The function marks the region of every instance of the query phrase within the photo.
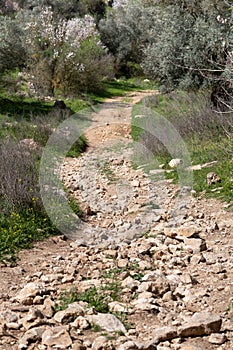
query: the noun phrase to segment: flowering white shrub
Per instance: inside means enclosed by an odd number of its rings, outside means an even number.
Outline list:
[[[128,0],[114,0],[112,6],[114,8],[124,7],[127,6],[128,2]]]
[[[98,36],[98,33],[93,17],[89,15],[85,15],[85,17],[83,18],[75,18],[67,21],[66,26],[66,30],[65,39],[69,41],[72,47],[76,48],[76,49],[80,47],[81,42],[85,40],[94,36]]]
[[[27,40],[27,44],[29,49],[31,60],[30,68],[32,80],[36,90],[53,96],[56,89],[66,94],[77,92],[81,89],[87,90],[91,85],[94,89],[93,82],[98,82],[97,86],[102,79],[108,76],[106,67],[99,67],[98,77],[97,81],[92,74],[94,67],[88,66],[95,61],[96,66],[107,54],[106,50],[99,38],[99,34],[92,16],[87,15],[82,18],[77,17],[69,20],[63,19],[54,14],[50,7],[43,7],[40,13],[32,13],[27,22],[25,28]],[[81,79],[83,83],[83,77],[85,73],[85,84],[80,84]],[[91,75],[91,79],[87,78]],[[109,65],[111,60],[109,58]]]

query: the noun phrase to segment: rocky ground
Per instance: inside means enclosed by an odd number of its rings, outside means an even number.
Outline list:
[[[224,203],[213,200],[194,197],[189,191],[180,197],[178,187],[161,176],[155,180],[153,171],[145,174],[142,167],[132,167],[131,157],[133,153],[130,136],[130,117],[132,105],[151,91],[132,94],[125,100],[121,98],[107,102],[103,109],[94,115],[95,125],[86,132],[90,145],[88,151],[79,159],[66,159],[63,165],[62,174],[65,185],[80,204],[83,211],[82,237],[77,236],[75,240],[61,235],[36,244],[32,250],[21,252],[17,267],[1,266],[0,273],[1,282],[0,301],[0,349],[8,350],[25,349],[71,349],[164,350],[168,349],[193,350],[228,350],[233,348],[233,267],[232,212],[226,210]]]

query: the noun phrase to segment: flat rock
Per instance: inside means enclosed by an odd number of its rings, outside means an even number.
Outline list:
[[[87,315],[87,320],[92,324],[94,324],[100,327],[100,328],[109,332],[121,332],[125,333],[127,332],[124,326],[120,320],[115,316],[111,314],[105,314],[99,313],[96,315]]]
[[[200,227],[192,225],[190,226],[184,226],[177,228],[177,231],[178,235],[179,235],[189,238],[193,237],[199,235],[197,234],[201,231]]]
[[[178,335],[182,337],[187,337],[198,336],[209,335],[212,333],[217,333],[219,332],[221,327],[222,321],[221,317],[218,315],[212,314],[208,312],[199,312],[201,313],[196,313],[187,321],[179,328]]]
[[[177,329],[174,327],[160,327],[162,328],[158,328],[154,330],[153,331],[151,337],[152,337],[152,341],[150,342],[151,346],[152,344],[155,345],[161,342],[173,339],[177,337],[178,333],[177,334]]]
[[[38,295],[48,294],[46,290],[42,284],[40,284],[31,282],[27,284],[26,284],[24,288],[17,293],[13,299],[25,305],[31,305],[33,302],[34,297],[35,297]]]
[[[184,242],[187,248],[188,248],[192,249],[193,253],[200,253],[202,251],[206,250],[207,248],[205,240],[204,240],[200,238],[188,238],[184,237]]]
[[[224,343],[226,340],[227,342],[227,338],[225,334],[217,333],[213,333],[209,336],[208,340],[210,343],[220,345]]]
[[[58,326],[56,327],[47,329],[42,335],[42,344],[45,345],[52,347],[61,349],[65,349],[72,345],[72,340],[67,330],[67,327],[65,326]]]
[[[57,312],[54,316],[54,320],[60,323],[66,323],[70,321],[73,321],[74,318],[78,316],[83,316],[84,312],[84,310],[82,306],[77,302],[75,302],[68,305],[67,309],[60,311]]]

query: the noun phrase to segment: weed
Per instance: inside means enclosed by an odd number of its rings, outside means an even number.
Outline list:
[[[84,292],[80,292],[80,293],[75,289],[67,290],[69,291],[64,291],[60,297],[59,303],[56,308],[58,310],[62,310],[66,309],[69,304],[75,302],[82,301],[87,303],[89,308],[90,307],[94,307],[97,312],[106,313],[109,311],[108,305],[109,297],[102,293],[101,295],[100,291],[95,287],[93,287]]]
[[[226,310],[227,313],[233,314],[233,302],[231,302],[228,306]]]
[[[139,273],[132,275],[132,278],[141,282],[143,277],[144,277],[144,274],[142,273]]]
[[[106,295],[109,295],[110,299],[113,301],[119,300],[120,296],[120,290],[121,292],[120,286],[118,281],[112,281],[108,283],[105,286],[101,287],[101,290],[106,292]]]
[[[77,141],[72,145],[66,156],[68,157],[72,157],[73,158],[78,157],[84,152],[85,152],[88,146],[88,142],[86,137],[83,135],[81,135]]]
[[[99,325],[95,324],[91,324],[91,329],[95,332],[100,332],[101,331],[101,327]]]
[[[106,177],[110,184],[111,183],[115,183],[117,180],[117,178],[111,168],[109,162],[106,161],[100,168],[100,173]]]
[[[81,209],[76,199],[70,194],[68,194],[68,203],[71,208],[75,214],[79,217],[83,216],[81,215],[83,214]]]
[[[116,336],[114,335],[110,335],[107,333],[101,333],[101,336],[103,336],[107,338],[108,340],[112,340],[116,339]]]
[[[40,213],[36,213],[32,207],[28,209],[20,212],[16,212],[12,211],[10,215],[6,213],[0,213],[0,261],[7,262],[13,262],[17,259],[17,254],[20,249],[31,248],[33,242],[38,241],[45,238],[52,234],[58,234],[58,232],[49,219],[45,214]]]

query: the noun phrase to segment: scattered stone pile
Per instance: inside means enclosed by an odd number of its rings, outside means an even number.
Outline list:
[[[66,186],[83,208],[84,229],[83,237],[89,237],[87,233],[92,232],[92,239],[71,241],[61,236],[39,243],[30,251],[21,253],[19,265],[14,267],[1,266],[0,277],[2,284],[0,294],[0,350],[20,349],[37,350],[68,349],[79,350],[169,350],[228,350],[233,348],[233,308],[232,287],[233,267],[232,216],[217,201],[194,198],[190,195],[177,198],[178,188],[163,178],[155,181],[140,169],[133,170],[129,159],[130,151],[128,147],[120,148],[120,155],[116,156],[116,151],[105,146],[93,148],[79,160],[66,160],[63,169],[63,178]]]
[[[226,243],[230,233],[226,226],[220,230],[204,231],[190,225],[187,229],[182,227],[153,231],[128,243],[124,242],[118,245],[106,247],[100,244],[94,247],[79,246],[77,242],[68,242],[59,237],[52,239],[58,251],[63,250],[61,254],[55,254],[35,268],[35,272],[28,275],[21,271],[21,285],[12,286],[9,293],[1,294],[0,321],[0,349],[117,349],[121,350],[134,349],[156,349],[160,350],[171,349],[230,349],[233,343],[232,310],[232,271],[233,263],[231,246]],[[188,241],[201,240],[206,244],[196,245]],[[217,234],[222,236],[222,241],[214,239]],[[82,294],[82,301],[77,297]]]

